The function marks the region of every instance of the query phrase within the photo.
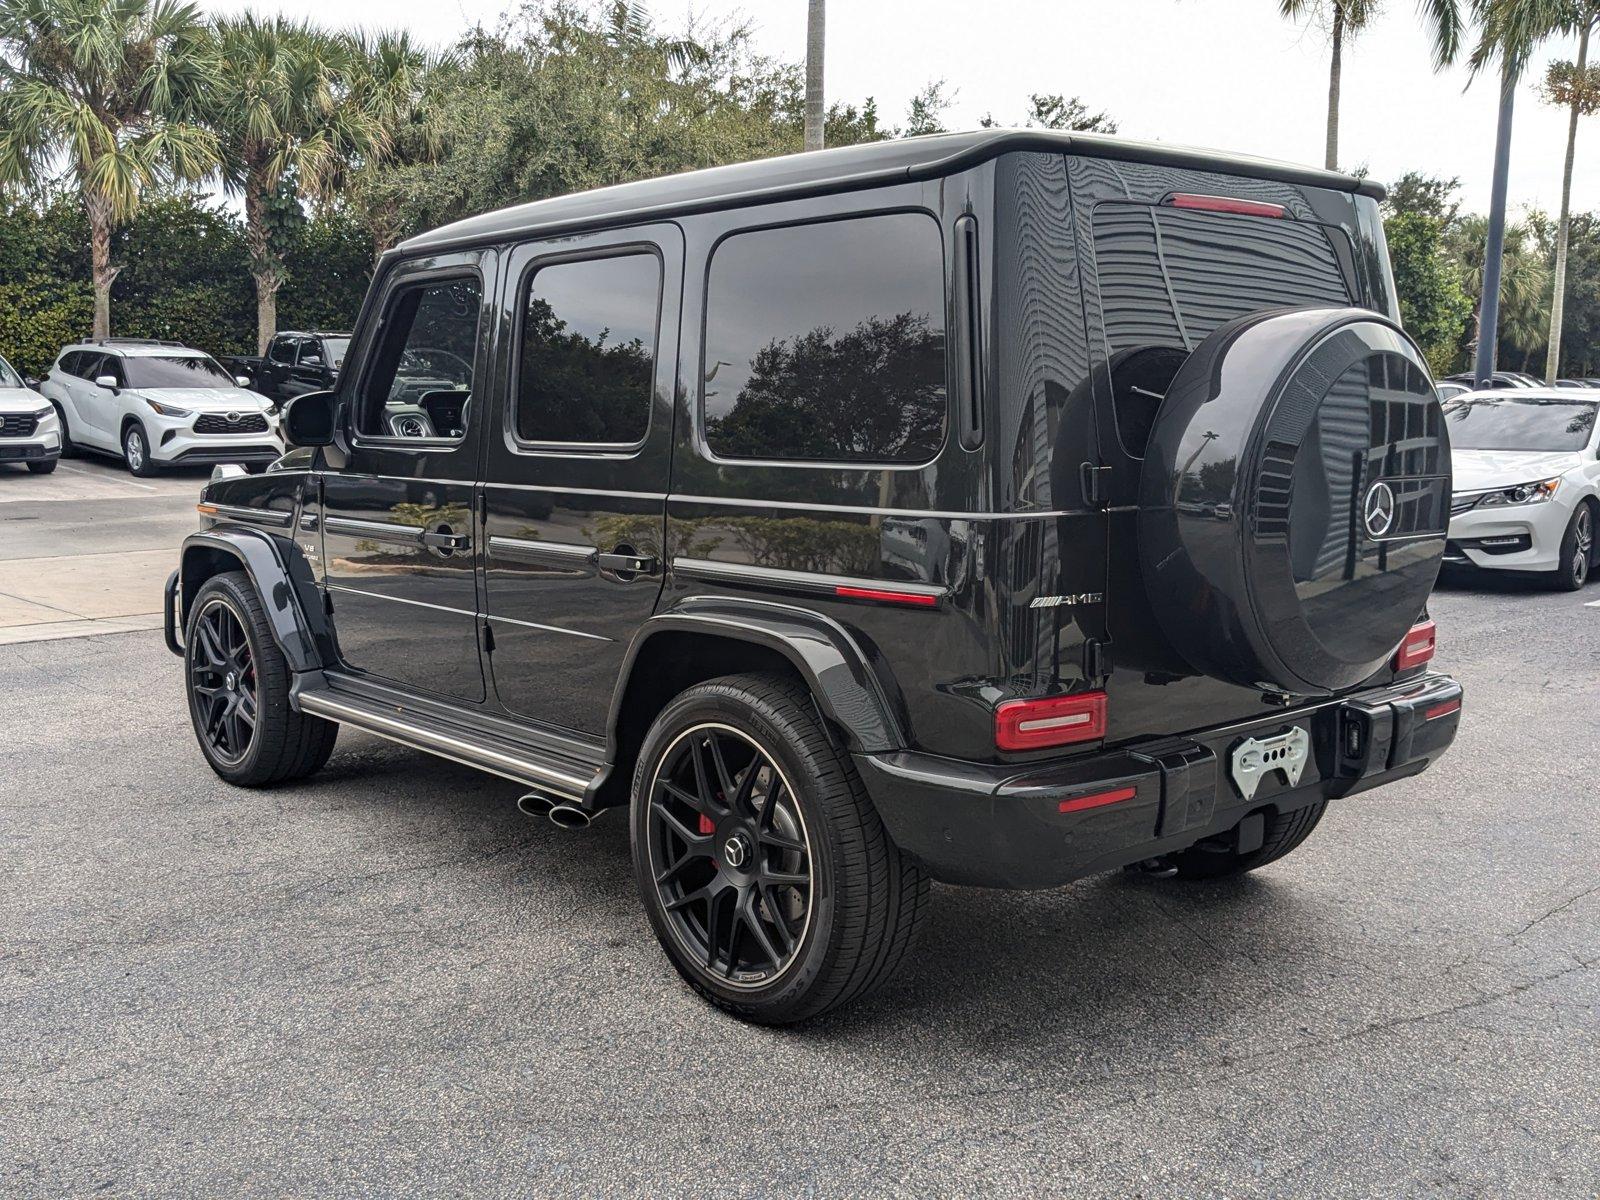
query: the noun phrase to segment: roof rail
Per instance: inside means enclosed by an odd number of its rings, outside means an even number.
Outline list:
[[[109,346],[114,345],[163,346],[168,347],[187,348],[183,342],[170,340],[123,337],[110,337],[96,340],[93,344]]]

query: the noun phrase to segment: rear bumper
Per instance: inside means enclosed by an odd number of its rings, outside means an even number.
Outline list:
[[[1430,675],[1348,696],[1324,705],[1187,737],[1145,743],[1080,759],[1018,767],[970,763],[911,752],[855,756],[863,780],[890,834],[900,848],[918,858],[934,878],[951,883],[1022,889],[1046,888],[1169,853],[1230,829],[1252,811],[1291,809],[1353,793],[1418,773],[1450,747],[1459,723],[1463,689],[1449,676]],[[1267,737],[1297,725],[1311,733],[1311,755],[1294,787],[1279,770],[1271,772],[1248,801],[1230,776],[1231,751],[1246,737]]]

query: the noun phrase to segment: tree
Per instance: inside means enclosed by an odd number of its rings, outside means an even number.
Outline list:
[[[1326,133],[1325,166],[1329,171],[1338,169],[1338,150],[1344,41],[1364,30],[1378,14],[1382,0],[1280,0],[1280,11],[1284,17],[1294,20],[1310,15],[1326,19],[1329,25],[1331,52]]]
[[[825,123],[824,90],[825,0],[809,0],[807,31],[804,147],[807,151],[822,149],[824,145]]]
[[[1387,216],[1415,213],[1439,220],[1442,231],[1452,228],[1458,219],[1460,206],[1456,196],[1460,186],[1459,178],[1440,178],[1413,171],[1407,173],[1388,187],[1384,207]]]
[[[1555,62],[1548,69],[1545,84],[1545,96],[1550,103],[1569,107],[1569,122],[1564,163],[1561,204],[1557,228],[1545,380],[1553,385],[1559,373],[1568,270],[1571,192],[1579,117],[1600,112],[1600,70],[1588,64],[1588,54],[1591,35],[1600,18],[1600,0],[1587,0],[1580,5],[1578,54],[1575,62]]]
[[[913,137],[948,132],[942,122],[943,115],[951,105],[953,99],[947,94],[945,80],[931,81],[912,98],[908,107],[907,124],[902,136]]]
[[[225,186],[243,198],[252,275],[257,292],[257,346],[263,354],[277,328],[277,295],[286,278],[285,257],[288,233],[298,218],[298,197],[325,198],[351,157],[382,152],[388,130],[381,107],[387,93],[380,82],[367,87],[356,80],[360,45],[352,39],[331,36],[309,25],[282,17],[264,18],[248,13],[213,22],[216,66],[208,96],[209,118],[220,138]]]
[[[1545,291],[1549,281],[1549,270],[1535,242],[1536,219],[1506,228],[1502,256],[1502,277],[1499,291],[1501,316],[1493,335],[1498,343],[1504,342],[1527,360],[1541,342]],[[1489,218],[1475,215],[1462,218],[1446,236],[1446,246],[1452,258],[1461,265],[1468,294],[1478,298],[1472,322],[1469,326],[1470,344],[1480,344],[1490,333],[1483,315],[1485,309]]]
[[[1445,220],[1418,210],[1389,214],[1384,224],[1404,326],[1424,351],[1435,374],[1445,374],[1455,369],[1463,338],[1473,314],[1474,303],[1467,290],[1462,267],[1444,252]]]
[[[1118,123],[1105,111],[1092,112],[1077,95],[1069,98],[1053,93],[1031,93],[1029,97],[1029,110],[1021,123],[1024,127],[1077,132],[1090,132],[1114,134],[1118,131]],[[1000,124],[991,114],[987,114],[978,122],[982,128],[994,128]]]
[[[192,4],[163,0],[0,0],[0,185],[38,189],[56,179],[68,179],[80,197],[89,224],[94,337],[109,337],[111,289],[117,274],[111,255],[112,232],[135,215],[145,190],[167,179],[198,180],[211,172],[217,160],[216,139],[195,120],[197,104],[212,68],[198,11]]]

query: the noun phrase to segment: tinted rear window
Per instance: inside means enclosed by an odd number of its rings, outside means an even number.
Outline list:
[[[1126,204],[1102,204],[1094,210],[1094,234],[1096,265],[1109,352],[1154,345],[1190,348],[1229,320],[1264,309],[1310,305],[1345,306],[1355,302],[1330,238],[1345,234],[1311,222]]]
[[[946,416],[944,281],[941,230],[930,216],[912,213],[890,214],[738,233],[720,243],[711,261],[708,286],[703,392],[706,435],[712,449],[722,457],[843,462],[924,462],[935,456],[944,439]]]
[[[1118,433],[1127,452],[1141,456],[1168,383],[1190,351],[1216,329],[1234,319],[1260,310],[1306,306],[1346,307],[1356,302],[1340,261],[1353,257],[1345,232],[1309,221],[1215,213],[1140,204],[1104,203],[1095,207],[1093,222],[1095,260]],[[1342,256],[1332,239],[1344,239]]]

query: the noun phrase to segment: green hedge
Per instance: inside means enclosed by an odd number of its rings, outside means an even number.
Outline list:
[[[187,193],[148,199],[133,222],[114,237],[112,260],[120,269],[112,290],[112,330],[115,335],[172,339],[218,354],[255,352],[256,303],[241,219],[220,202]],[[0,201],[0,353],[26,374],[41,375],[63,344],[88,336],[93,319],[87,229],[80,206],[66,197],[42,205]],[[337,211],[316,215],[296,227],[287,250],[288,279],[278,296],[278,321],[282,328],[348,328],[354,321],[370,278],[374,257],[372,241],[355,218]]]

